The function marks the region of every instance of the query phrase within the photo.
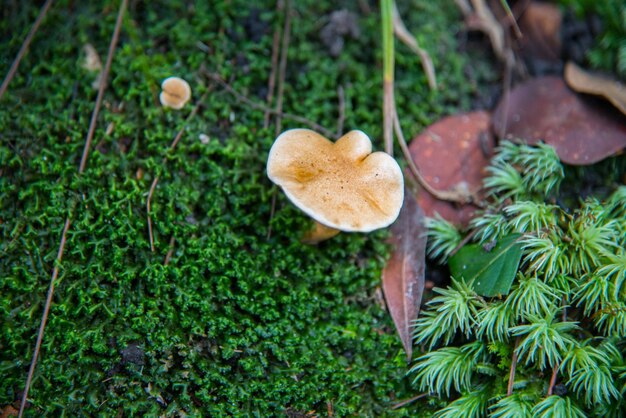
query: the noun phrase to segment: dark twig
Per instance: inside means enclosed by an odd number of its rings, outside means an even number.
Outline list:
[[[113,34],[111,40],[104,69],[101,78],[95,105],[92,115],[86,140],[79,168],[79,174],[83,173],[86,166],[87,159],[90,148],[95,130],[96,124],[107,83],[108,77],[112,63],[113,54],[119,38],[119,34],[121,29],[122,21],[127,5],[127,0],[123,0],[120,6]]]
[[[401,408],[415,401],[430,395],[428,392],[427,393],[423,393],[408,399],[402,401],[392,406],[391,409],[394,410]]]
[[[459,251],[466,244],[471,241],[478,232],[479,231],[476,227],[468,233],[457,245],[454,249],[450,252],[449,257],[451,257]]]
[[[18,417],[22,417],[26,404],[29,391],[40,350],[51,305],[54,292],[54,285],[59,273],[59,268],[63,257],[66,240],[72,217],[68,215],[65,222],[58,251],[49,286],[46,300],[34,351],[20,405]],[[118,13],[115,27],[111,40],[105,67],[103,71],[100,88],[99,90],[84,146],[83,155],[79,168],[78,173],[82,174],[86,164],[86,160],[91,143],[103,95],[113,56],[119,35],[123,17],[127,7],[128,0],[122,0]]]
[[[169,249],[164,260],[164,265],[166,266],[168,265],[170,261],[174,251],[175,241],[175,237],[173,234],[172,236],[169,243]]]
[[[268,229],[266,239],[269,240],[271,236],[272,231],[272,227],[271,223],[275,213],[276,199],[276,189],[274,188],[272,192],[272,199],[271,204],[270,217],[268,223]]]
[[[553,368],[548,390],[547,392],[547,396],[551,396],[553,393],[554,388],[558,374],[558,372],[560,365],[558,362]]]
[[[217,82],[226,90],[234,96],[240,101],[255,109],[268,112],[275,115],[279,115],[285,119],[289,119],[308,126],[312,129],[317,131],[330,138],[337,139],[336,134],[316,123],[310,120],[300,116],[275,110],[252,100],[238,92],[226,82],[221,79],[219,75],[211,73],[205,70],[204,73],[207,77]]]
[[[340,84],[337,88],[338,102],[338,110],[337,133],[337,137],[342,136],[344,127],[345,117],[345,95],[343,87]]]
[[[285,76],[289,44],[290,40],[292,5],[291,0],[286,0],[284,28],[282,35],[281,53],[279,67],[277,91],[276,116],[277,115],[275,123],[276,130],[275,131],[276,136],[279,135],[282,129],[282,115],[281,117],[283,103],[284,93]]]
[[[551,396],[553,394],[554,386],[555,386],[558,375],[559,367],[560,369],[560,365],[557,361],[557,364],[554,365],[549,385],[547,393],[547,396]],[[565,298],[562,298],[562,308],[563,306],[562,320],[563,322],[567,321],[567,315],[566,302]]]
[[[517,337],[512,357],[510,371],[508,384],[507,389],[507,396],[511,396],[513,392],[513,388],[516,370],[517,361],[518,359],[517,348],[520,341],[520,337]]]
[[[153,253],[155,249],[154,246],[154,240],[152,223],[150,215],[151,209],[151,200],[159,179],[158,174],[154,179],[151,185],[146,201],[146,208],[148,228],[150,246]]]
[[[15,75],[22,59],[31,43],[33,38],[47,13],[54,0],[47,0],[42,7],[39,14],[29,32],[23,42],[11,66],[0,87],[0,100],[1,100],[8,87],[9,84]]]
[[[169,147],[169,152],[173,151],[179,142],[189,122],[197,113],[200,107],[205,100],[211,90],[210,87],[197,102],[192,110],[185,120],[184,124],[177,133]],[[154,239],[152,223],[150,215],[151,209],[151,200],[159,180],[159,176],[157,175],[152,182],[146,201],[146,208],[148,228],[150,246],[153,253],[154,251]],[[165,164],[166,160],[164,156],[162,164]]]
[[[276,76],[280,46],[280,38],[281,32],[279,23],[277,24],[273,35],[273,43],[271,59],[271,69],[268,84],[268,91],[266,96],[266,100],[268,108],[271,107],[275,88]],[[284,8],[284,0],[277,0],[276,12],[277,16]],[[264,128],[268,129],[269,125],[270,112],[266,110],[264,117]]]
[[[36,366],[38,357],[40,350],[51,305],[55,287],[55,283],[58,277],[60,265],[63,257],[67,233],[71,224],[69,214],[66,218],[64,227],[62,232],[61,239],[51,278],[48,289],[47,296],[41,321],[38,333],[34,352],[31,361],[20,405],[18,417],[22,417],[26,404],[29,390]]]

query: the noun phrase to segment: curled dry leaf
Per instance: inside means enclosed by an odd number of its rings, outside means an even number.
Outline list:
[[[405,189],[403,206],[398,218],[391,228],[392,235],[390,241],[394,248],[391,259],[389,260],[382,273],[383,289],[387,305],[409,360],[412,354],[411,327],[419,312],[424,286],[426,235],[426,228],[424,224],[424,215],[417,202],[414,195],[409,191]]]
[[[494,128],[498,136],[515,141],[521,141],[533,144],[542,141],[554,147],[561,160],[566,163],[576,165],[592,164],[616,153],[626,147],[626,121],[623,115],[591,98],[583,97],[569,90],[561,78],[552,75],[533,79],[517,86],[501,100],[493,116]]]
[[[580,93],[586,93],[604,97],[623,113],[626,114],[626,86],[618,81],[608,77],[588,72],[582,69],[573,62],[568,62],[565,67],[565,79],[569,87]]]
[[[456,191],[466,189],[472,196],[478,196],[485,173],[485,168],[493,151],[494,139],[490,129],[491,123],[490,113],[484,111],[474,112],[447,117],[430,126],[410,143],[409,148],[413,159],[426,181],[432,188],[442,191]],[[437,213],[445,219],[457,225],[467,225],[477,207],[472,204],[458,205],[437,199],[424,191],[418,194],[418,200],[426,215],[432,217]]]

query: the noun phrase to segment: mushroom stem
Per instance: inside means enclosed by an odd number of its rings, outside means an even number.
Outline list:
[[[314,221],[314,224],[311,230],[307,231],[303,236],[301,240],[304,243],[313,245],[325,240],[329,239],[339,234],[340,230],[333,228],[327,226],[316,221]]]

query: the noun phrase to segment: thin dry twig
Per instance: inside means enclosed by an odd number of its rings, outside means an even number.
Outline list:
[[[65,223],[61,237],[59,248],[49,286],[46,300],[34,351],[29,369],[25,386],[22,396],[18,417],[22,417],[26,405],[28,394],[36,366],[41,347],[54,292],[55,282],[59,273],[59,269],[63,256],[68,232],[71,222],[71,213],[66,218]],[[79,175],[83,173],[86,165],[86,161],[93,136],[104,93],[104,91],[112,62],[112,58],[119,38],[123,17],[127,8],[128,0],[122,0],[118,13],[116,22],[109,48],[105,67],[102,74],[102,79],[98,94],[92,115],[84,147],[83,154],[78,171]]]
[[[31,360],[24,391],[23,391],[18,414],[18,417],[22,417],[26,405],[28,393],[30,388],[40,350],[51,305],[55,287],[55,283],[58,277],[60,264],[61,264],[65,248],[67,233],[71,224],[70,217],[67,215],[65,222],[58,251],[49,285],[43,313],[38,333],[34,352]]]
[[[285,19],[282,37],[280,62],[279,66],[276,107],[275,134],[277,136],[279,135],[282,129],[282,115],[281,117],[284,95],[284,89],[287,60],[288,51],[290,39],[292,6],[291,0],[286,0],[285,15]]]
[[[338,102],[338,110],[337,133],[337,137],[341,137],[343,133],[345,118],[345,93],[343,88],[340,84],[337,88]]]
[[[267,240],[271,239],[272,227],[271,223],[275,213],[276,201],[276,190],[274,187],[272,194],[271,208],[270,213],[270,217],[268,223],[268,229],[266,237]]]
[[[560,365],[561,364],[557,362],[553,368],[553,369],[549,385],[547,392],[548,397],[552,395],[556,382],[558,376],[558,372]],[[562,321],[565,322],[567,321],[567,314],[566,301],[564,297],[562,300],[563,313],[562,311]]]
[[[509,20],[509,24],[513,29],[515,36],[519,39],[523,38],[523,34],[511,9],[506,0],[501,0],[500,2],[502,7],[504,10],[508,20]]]
[[[393,28],[396,36],[415,53],[419,56],[424,71],[427,77],[428,83],[431,90],[437,90],[437,84],[434,66],[431,58],[427,51],[420,47],[416,39],[408,30],[404,24],[398,10],[395,1],[393,4]]]
[[[426,392],[428,393],[423,393],[402,401],[392,406],[391,409],[394,410],[401,408],[415,401],[430,395],[430,393]]]
[[[150,215],[151,209],[151,200],[159,180],[158,174],[153,180],[146,199],[146,206],[147,220],[148,226],[149,240],[152,253],[155,251],[154,244],[154,240],[152,223]]]
[[[106,89],[109,72],[112,64],[113,54],[118,41],[123,17],[126,10],[127,0],[123,0],[118,13],[116,24],[111,40],[103,73],[100,79],[100,83],[93,113],[90,121],[89,128],[79,168],[79,174],[82,174],[85,170],[87,159],[95,131],[97,120],[104,95]]]
[[[273,36],[273,43],[271,59],[271,69],[268,84],[268,91],[266,97],[267,106],[271,107],[275,88],[276,76],[280,46],[280,38],[281,32],[280,25],[277,24]],[[280,14],[284,7],[284,0],[278,0],[275,13]],[[264,129],[269,127],[270,112],[266,110],[264,117]]]
[[[169,243],[169,249],[164,260],[164,264],[166,267],[169,263],[173,254],[174,250],[175,241],[175,237],[173,234],[172,236]]]
[[[182,127],[177,133],[169,147],[169,152],[173,151],[179,142],[190,120],[195,116],[206,99],[212,88],[208,88],[201,98],[197,102],[192,110],[185,120]],[[156,175],[152,183],[146,200],[146,208],[148,228],[149,240],[152,253],[155,251],[153,229],[150,215],[151,209],[151,201],[160,177]],[[163,157],[162,164],[165,164],[167,158]]]
[[[558,372],[560,365],[558,362],[553,368],[553,369],[548,389],[547,394],[548,397],[552,395],[558,374]]]
[[[450,253],[448,257],[451,257],[455,255],[458,251],[475,237],[479,230],[475,228],[468,233],[457,245]]]
[[[465,190],[441,191],[435,189],[428,184],[422,175],[411,156],[410,152],[403,134],[397,114],[394,111],[394,128],[398,142],[411,172],[422,187],[429,193],[439,199],[464,204],[472,202],[477,204],[478,200],[469,191]]]
[[[15,75],[22,59],[29,47],[35,35],[54,0],[47,0],[42,7],[39,14],[29,32],[23,42],[11,66],[0,87],[0,100],[1,100],[8,87],[9,84]]]
[[[520,341],[520,337],[516,337],[515,345],[512,357],[509,377],[507,389],[507,396],[511,396],[513,392],[513,388],[516,370],[516,367],[518,359],[517,348]]]
[[[337,139],[337,137],[335,133],[308,119],[300,116],[275,110],[252,100],[240,93],[227,83],[218,75],[204,70],[203,72],[207,77],[221,85],[227,91],[240,101],[255,109],[263,111],[267,111],[275,115],[279,115],[284,119],[289,119],[310,127],[312,129],[317,131],[330,138]]]

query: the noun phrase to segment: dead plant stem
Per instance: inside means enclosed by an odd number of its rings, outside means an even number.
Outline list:
[[[62,233],[58,251],[50,282],[38,333],[35,348],[31,361],[24,390],[22,396],[18,417],[22,418],[27,401],[28,394],[41,348],[54,292],[55,286],[64,252],[68,232],[71,222],[71,215],[72,209],[66,218]],[[86,163],[103,97],[106,84],[112,62],[113,55],[116,47],[123,18],[127,8],[128,0],[122,0],[120,5],[114,30],[111,39],[105,67],[102,74],[101,82],[96,101],[90,122],[82,156],[78,171],[79,175],[83,173],[86,165]]]
[[[276,106],[275,135],[278,136],[282,129],[282,112],[284,96],[284,89],[287,61],[290,39],[291,25],[292,5],[291,0],[285,0],[285,18],[282,36],[280,59],[278,73],[277,96]]]
[[[40,12],[26,37],[23,42],[11,66],[0,87],[0,101],[8,88],[9,84],[15,75],[23,57],[27,51],[34,37],[54,0],[47,0],[41,8]]]

